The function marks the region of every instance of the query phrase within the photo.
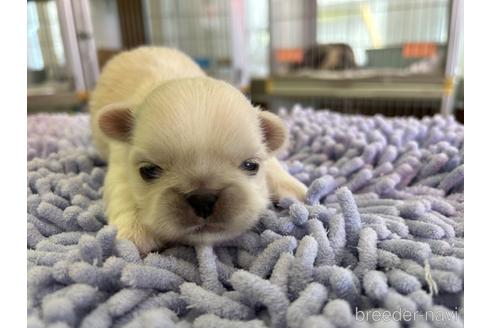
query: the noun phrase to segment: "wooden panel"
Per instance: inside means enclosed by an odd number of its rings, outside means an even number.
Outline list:
[[[119,49],[98,49],[97,52],[99,67],[101,71],[102,69],[107,62],[113,57],[122,51]]]
[[[145,33],[143,17],[143,10],[141,0],[117,0],[120,26],[123,46],[126,49],[134,48],[145,44]]]

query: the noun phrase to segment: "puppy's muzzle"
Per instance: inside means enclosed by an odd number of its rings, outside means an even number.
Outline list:
[[[214,193],[194,193],[185,198],[187,202],[190,205],[196,215],[201,218],[205,219],[211,215],[214,211],[215,205],[218,199],[218,194]]]

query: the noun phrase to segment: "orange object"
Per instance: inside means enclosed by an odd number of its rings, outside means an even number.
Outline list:
[[[304,53],[303,49],[299,48],[293,48],[289,49],[280,49],[276,50],[275,55],[277,61],[279,62],[294,63],[298,63],[302,61]]]
[[[404,44],[402,51],[402,56],[405,58],[420,58],[431,57],[437,54],[437,47],[436,43],[426,42],[428,43],[408,43]]]
[[[89,97],[89,93],[84,91],[81,91],[76,93],[77,100],[81,102],[85,102],[88,101]]]
[[[454,79],[451,77],[447,77],[444,82],[443,90],[445,94],[449,96],[452,95],[454,88]]]

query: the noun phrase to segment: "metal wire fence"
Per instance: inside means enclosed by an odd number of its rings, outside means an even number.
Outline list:
[[[449,96],[454,94],[455,85],[462,85],[455,77],[461,74],[463,41],[455,34],[463,29],[453,12],[453,5],[462,0],[180,0],[141,0],[146,43],[177,48],[194,58],[209,75],[232,83],[246,91],[254,102],[272,109],[297,103],[354,113],[422,116],[442,111],[443,103],[449,104]],[[28,70],[44,70],[49,79],[63,78],[65,56],[56,15],[56,0],[28,2]],[[102,19],[103,15],[93,16],[93,19]]]

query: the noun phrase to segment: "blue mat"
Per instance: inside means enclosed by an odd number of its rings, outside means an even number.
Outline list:
[[[115,240],[116,230],[107,224],[101,197],[106,167],[91,145],[88,115],[41,114],[28,117],[27,255],[28,263],[28,327],[406,327],[463,327],[463,252],[464,127],[449,117],[437,116],[423,119],[346,116],[328,111],[316,111],[296,107],[290,111],[282,110],[280,114],[291,130],[291,146],[280,156],[288,170],[309,187],[306,202],[299,203],[287,198],[262,214],[258,225],[235,240],[212,247],[195,247],[177,246],[141,258],[133,243],[126,240]]]

